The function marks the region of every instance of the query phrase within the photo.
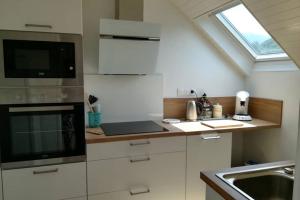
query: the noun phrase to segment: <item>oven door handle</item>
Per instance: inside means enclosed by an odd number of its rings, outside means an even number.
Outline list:
[[[70,105],[65,105],[67,106],[46,106],[30,107],[9,107],[9,111],[10,113],[23,112],[29,112],[50,111],[67,111],[74,110],[74,106]]]

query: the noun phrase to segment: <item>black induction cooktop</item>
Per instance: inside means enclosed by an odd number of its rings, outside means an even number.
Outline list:
[[[135,121],[133,122],[127,122],[109,123],[105,123],[101,124],[101,127],[105,135],[107,136],[122,135],[133,134],[161,132],[167,131],[169,130],[165,128],[152,121]]]

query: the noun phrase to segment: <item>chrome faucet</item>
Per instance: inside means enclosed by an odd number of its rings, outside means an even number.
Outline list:
[[[295,169],[290,167],[286,167],[285,169],[284,167],[284,173],[289,174],[287,175],[292,175],[293,176],[295,172]]]

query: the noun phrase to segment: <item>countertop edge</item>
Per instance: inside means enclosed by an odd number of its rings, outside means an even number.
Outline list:
[[[153,133],[135,134],[123,135],[115,136],[111,136],[97,135],[89,133],[86,133],[86,144],[94,144],[99,143],[114,142],[121,141],[136,140],[141,139],[162,138],[166,137],[185,136],[201,135],[202,134],[216,132],[222,134],[220,133],[233,132],[246,132],[256,130],[261,130],[275,128],[281,128],[281,125],[266,121],[263,121],[269,124],[268,125],[248,127],[240,127],[222,128],[216,129],[208,128],[204,130],[192,131],[186,131],[186,132],[180,129],[173,127],[170,129],[171,124],[166,124],[162,125],[164,126],[170,130],[171,131],[165,132]]]
[[[200,172],[200,178],[217,193],[226,200],[237,200],[237,197],[233,197],[236,196],[231,193],[239,193],[236,191],[225,183],[222,182],[224,181],[217,179],[219,178],[215,177],[215,173],[207,172]],[[241,195],[239,195],[238,200],[247,200],[249,199],[245,198]]]

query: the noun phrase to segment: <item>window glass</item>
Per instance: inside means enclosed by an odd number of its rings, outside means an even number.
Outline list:
[[[274,56],[279,53],[281,56],[286,53],[282,49],[272,38],[254,17],[247,9],[242,3],[238,5],[223,11],[217,14],[217,18],[236,36],[238,40],[242,40],[242,44],[249,50],[251,50],[255,57],[259,56],[270,55]]]

